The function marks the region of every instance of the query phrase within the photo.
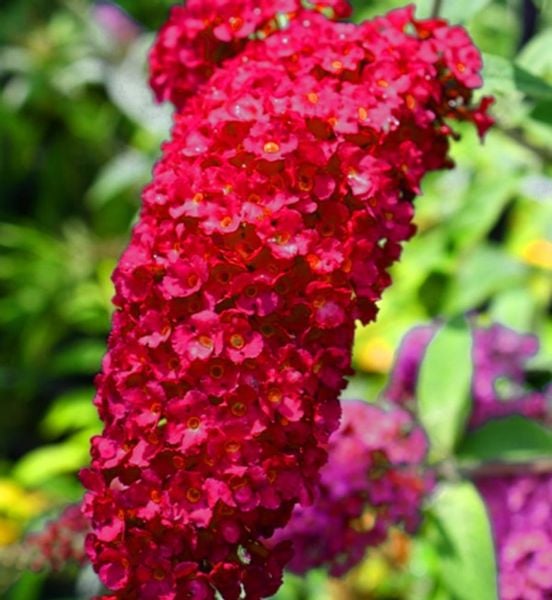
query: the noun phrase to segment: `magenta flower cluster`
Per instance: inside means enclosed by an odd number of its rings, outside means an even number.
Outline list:
[[[391,281],[386,269],[400,256],[402,242],[414,234],[412,201],[426,172],[452,165],[446,153],[453,133],[447,119],[471,120],[482,134],[489,127],[488,98],[477,107],[471,105],[472,90],[480,85],[481,58],[463,29],[438,20],[417,21],[410,6],[359,26],[335,21],[350,10],[342,0],[303,6],[293,1],[270,2],[195,0],[173,10],[152,51],[152,84],[160,97],[175,102],[174,129],[144,193],[140,219],[114,275],[117,309],[95,401],[104,424],[103,433],[92,440],[92,464],[81,476],[87,491],[83,510],[93,526],[86,543],[87,553],[102,582],[120,599],[214,599],[216,592],[226,600],[265,598],[279,588],[283,568],[291,556],[290,544],[269,545],[262,540],[287,523],[296,504],[307,504],[314,498],[330,435],[338,426],[340,411],[338,396],[348,374],[355,318],[367,323],[376,317],[376,302]]]
[[[297,506],[288,525],[276,533],[272,541],[290,540],[293,544],[294,556],[287,568],[300,575],[311,569],[323,566],[334,576],[342,576],[360,561],[369,547],[378,546],[387,540],[390,526],[401,526],[409,533],[413,533],[419,524],[423,499],[433,488],[433,478],[423,465],[428,447],[424,431],[414,423],[411,414],[399,408],[384,409],[361,401],[344,401],[342,423],[330,439],[329,460],[322,470],[318,496],[313,505],[306,507]]]
[[[498,477],[487,477],[479,479],[476,483],[485,501],[491,518],[497,554],[497,563],[499,568],[500,600],[549,600],[552,596],[552,475],[548,473]]]

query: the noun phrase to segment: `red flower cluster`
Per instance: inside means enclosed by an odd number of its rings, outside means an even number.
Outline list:
[[[51,521],[39,532],[30,534],[23,543],[22,547],[26,561],[30,561],[30,568],[34,570],[50,569],[55,571],[63,569],[68,563],[73,562],[79,564],[84,564],[86,558],[84,550],[84,538],[89,528],[89,522],[82,513],[80,504],[68,506],[57,519]]]
[[[332,435],[329,448],[329,460],[322,470],[319,496],[312,506],[305,507],[297,506],[288,525],[276,533],[271,542],[290,540],[293,544],[294,556],[288,567],[291,571],[302,574],[313,568],[325,566],[333,576],[342,576],[362,559],[368,547],[381,545],[387,539],[390,526],[402,525],[411,534],[419,524],[421,503],[433,486],[433,477],[423,472],[422,466],[427,450],[427,440],[421,428],[415,425],[409,412],[396,408],[386,410],[361,401],[346,401],[343,405],[343,419],[339,430]]]
[[[153,52],[154,74],[165,64],[164,81],[154,77],[162,96],[177,99],[173,133],[154,172],[154,182],[145,190],[140,220],[114,275],[117,308],[95,403],[106,428],[92,443],[92,466],[81,476],[88,491],[83,508],[93,523],[86,550],[101,579],[120,598],[211,599],[217,590],[224,599],[259,598],[275,593],[290,553],[286,544],[270,549],[260,541],[287,522],[294,506],[312,500],[330,434],[337,428],[340,410],[337,398],[349,372],[355,318],[367,323],[375,317],[377,300],[390,281],[387,269],[400,255],[400,243],[414,234],[412,202],[424,172],[448,166],[449,118],[472,120],[482,133],[490,123],[483,107],[470,107],[471,89],[479,84],[480,58],[464,31],[438,20],[416,21],[410,7],[358,26],[332,22],[315,10],[297,9],[284,30],[275,30],[264,39],[249,39],[257,13],[254,2],[210,2],[175,9]],[[205,36],[240,41],[241,53],[222,61],[219,46],[201,46]],[[198,77],[193,66],[207,62],[219,67]],[[245,25],[225,27],[237,15]],[[195,85],[197,93],[184,102]]]
[[[307,14],[303,5],[307,5],[313,10],[332,18],[343,18],[351,15],[351,6],[347,0],[322,0],[311,4],[297,0],[188,0],[185,6],[172,7],[170,17],[161,30],[151,53],[150,62],[151,75],[150,83],[159,100],[173,102],[179,109],[201,84],[207,81],[224,60],[241,53],[251,38],[263,39],[275,32],[286,22]]]

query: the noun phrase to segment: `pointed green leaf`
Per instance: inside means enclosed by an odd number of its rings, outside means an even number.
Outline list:
[[[463,441],[459,449],[458,453],[461,458],[480,461],[492,461],[519,462],[528,461],[543,457],[552,457],[552,430],[541,425],[534,421],[518,415],[508,417],[491,421],[474,431],[469,433]]]
[[[443,459],[450,455],[463,432],[470,410],[470,391],[472,375],[472,338],[469,326],[464,318],[457,318],[443,325],[430,343],[421,366],[417,387],[418,409],[420,420],[427,432],[430,443],[430,457],[436,460]]]
[[[49,479],[61,474],[74,473],[87,464],[89,458],[87,445],[78,440],[69,439],[66,443],[54,445],[42,446],[31,451],[18,461],[13,470],[12,474],[15,480],[23,485],[32,487],[39,486]]]
[[[483,78],[485,82],[485,91],[490,93],[505,94],[510,94],[516,90],[535,100],[542,100],[544,101],[552,99],[552,86],[545,80],[529,72],[525,68],[502,57],[489,54],[484,54],[484,61]]]
[[[448,314],[455,314],[466,311],[487,301],[503,291],[523,286],[527,273],[527,268],[509,255],[498,244],[481,244],[461,258],[455,276],[451,281],[443,301],[443,313]]]
[[[94,392],[94,388],[84,388],[72,390],[58,397],[52,404],[40,425],[40,430],[43,435],[51,439],[61,436],[69,432],[80,430],[87,427],[99,426],[99,421],[96,409],[92,402]]]
[[[443,582],[450,592],[450,597],[460,600],[498,600],[496,563],[491,528],[484,503],[473,484],[466,482],[442,485],[436,494],[432,508],[432,514],[437,521],[439,533],[440,556],[441,570]]]

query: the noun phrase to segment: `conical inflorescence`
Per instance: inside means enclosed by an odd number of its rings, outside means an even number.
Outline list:
[[[339,1],[303,6],[296,2],[195,1],[173,10],[152,51],[152,83],[160,98],[175,102],[174,127],[144,195],[140,218],[114,275],[116,311],[95,401],[104,424],[103,433],[92,440],[92,466],[81,475],[88,490],[83,507],[92,524],[86,550],[103,583],[117,599],[212,599],[216,592],[226,600],[263,598],[276,592],[291,551],[285,542],[272,548],[262,541],[287,522],[295,505],[310,503],[317,485],[329,438],[340,422],[339,394],[350,371],[350,356],[356,318],[367,324],[376,317],[376,302],[390,282],[388,268],[400,255],[402,243],[414,234],[412,202],[425,172],[450,166],[447,147],[454,134],[448,119],[472,121],[482,134],[490,124],[486,99],[477,108],[471,104],[472,90],[480,85],[481,58],[464,30],[439,20],[416,20],[411,6],[358,26],[331,19],[348,15],[348,4]]]

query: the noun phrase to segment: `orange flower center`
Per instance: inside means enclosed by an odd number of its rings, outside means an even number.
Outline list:
[[[319,100],[319,97],[317,93],[313,92],[309,92],[307,95],[307,98],[309,102],[313,104],[317,104]]]
[[[230,343],[232,347],[237,349],[241,349],[245,346],[245,342],[244,337],[238,334],[233,334],[230,339]]]
[[[187,427],[190,429],[195,430],[199,429],[201,422],[199,418],[195,416],[193,416],[188,419],[187,423]]]
[[[264,143],[264,152],[268,154],[275,154],[279,152],[280,150],[280,146],[276,143],[272,141],[271,141]]]
[[[189,502],[194,504],[198,502],[201,498],[201,491],[196,488],[193,487],[188,489],[186,493],[186,497]]]
[[[230,216],[226,216],[220,220],[220,223],[221,227],[226,228],[230,226],[232,222],[232,218]]]
[[[236,416],[240,417],[244,416],[247,412],[247,408],[245,404],[241,402],[236,402],[232,405],[231,410],[232,414]]]
[[[276,387],[274,387],[270,389],[268,394],[268,398],[270,402],[276,404],[280,402],[281,402],[283,395],[280,389]]]
[[[211,338],[203,335],[204,336],[200,336],[198,340],[200,345],[207,349],[212,349],[214,344]]]

